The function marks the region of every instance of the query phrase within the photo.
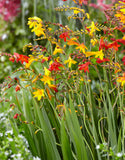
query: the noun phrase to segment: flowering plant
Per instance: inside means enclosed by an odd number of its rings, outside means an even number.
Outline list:
[[[102,155],[100,150],[95,148],[99,145],[105,143],[113,150],[112,156],[108,150],[105,159],[114,158],[119,158],[114,153],[124,152],[124,129],[124,105],[125,100],[124,95],[125,94],[124,87],[125,81],[124,54],[121,59],[118,52],[122,52],[125,41],[124,29],[125,25],[124,17],[124,10],[125,2],[123,1],[110,10],[114,11],[114,16],[108,15],[110,19],[110,24],[105,25],[101,25],[91,19],[88,13],[86,13],[84,9],[66,6],[56,8],[57,11],[73,11],[73,14],[67,18],[80,19],[83,29],[75,31],[67,26],[57,23],[47,22],[38,17],[30,17],[28,20],[29,29],[37,35],[36,42],[40,40],[47,40],[46,46],[29,44],[25,45],[23,49],[24,53],[28,49],[33,53],[27,56],[21,55],[16,53],[10,57],[10,61],[21,62],[22,67],[16,70],[12,77],[8,77],[6,82],[3,85],[3,93],[8,89],[17,96],[10,100],[2,98],[0,102],[9,104],[12,109],[14,119],[19,120],[21,124],[25,124],[25,135],[28,141],[33,154],[45,159],[59,160],[62,159],[89,159],[101,159]],[[120,37],[119,38],[115,31],[120,32]],[[125,155],[121,154],[123,158]]]

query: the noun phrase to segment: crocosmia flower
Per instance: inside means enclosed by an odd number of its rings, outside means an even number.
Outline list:
[[[18,119],[16,118],[20,115],[16,113],[13,118],[16,119]]]
[[[122,59],[124,66],[125,64],[125,55]]]
[[[42,97],[46,96],[44,94],[44,89],[37,89],[37,91],[33,92],[35,98],[36,96],[40,102],[41,97]]]
[[[15,89],[16,92],[20,90],[20,86],[18,84]]]
[[[16,60],[17,64],[19,61],[23,64],[24,62],[28,63],[28,61],[29,57],[21,54],[15,53],[14,52],[14,56],[10,57],[9,60],[13,62]]]
[[[122,77],[118,77],[117,81],[121,83],[121,85],[122,87],[125,83],[125,74],[124,72]]]
[[[79,70],[84,70],[84,72],[89,72],[89,66],[90,62],[87,62],[84,64],[79,65]]]
[[[52,63],[49,67],[49,71],[59,71],[60,69],[58,68],[64,66],[60,63],[56,61]]]
[[[68,32],[65,32],[63,33],[58,37],[65,40],[63,41],[66,42],[66,38],[70,38],[68,34]]]
[[[110,61],[109,59],[105,58],[104,57],[102,61],[100,58],[97,58],[96,64],[97,63],[101,63],[105,62]]]

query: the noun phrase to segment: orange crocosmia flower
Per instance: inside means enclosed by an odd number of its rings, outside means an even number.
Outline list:
[[[48,96],[51,101],[52,97],[50,93],[49,89],[46,89]]]
[[[88,4],[88,0],[73,0],[75,3],[81,6],[82,6],[82,4],[88,5],[86,4]]]
[[[85,49],[87,49],[87,47],[83,44],[85,43],[78,44],[78,47],[75,48],[78,49],[84,53],[85,53]]]
[[[123,74],[123,77],[118,77],[117,81],[121,83],[121,85],[122,87],[125,83],[125,71]]]
[[[69,40],[67,40],[67,45],[78,45],[80,43],[76,42],[77,40],[78,39],[74,37]]]

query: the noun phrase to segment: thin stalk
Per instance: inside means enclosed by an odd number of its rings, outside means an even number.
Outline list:
[[[22,7],[22,28],[25,29],[25,13],[24,0],[21,1]]]

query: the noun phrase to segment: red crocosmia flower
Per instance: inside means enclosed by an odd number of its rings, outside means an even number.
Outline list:
[[[68,1],[66,0],[61,0],[64,1]]]
[[[20,85],[17,85],[15,88],[15,90],[16,92],[20,90]]]
[[[43,63],[47,60],[44,59],[42,59],[41,63]]]
[[[118,44],[117,41],[117,40],[111,43],[107,44],[108,43],[103,41],[103,36],[100,40],[99,50],[103,49],[104,47],[106,51],[107,49],[111,48],[113,48],[117,51],[118,51],[118,47],[122,46]]]
[[[108,44],[108,48],[113,48],[117,51],[118,51],[118,47],[122,46],[120,45],[115,41],[115,42]]]
[[[13,79],[18,82],[19,82],[19,79],[16,77]]]
[[[65,32],[63,33],[58,37],[65,40],[63,41],[66,42],[66,38],[70,38],[68,34],[68,32]]]
[[[14,63],[15,59],[13,56],[8,59]]]
[[[63,66],[63,65],[56,61],[54,62],[50,65],[48,70],[51,71],[59,71],[60,69],[58,68]]]
[[[104,43],[103,38],[102,36],[100,40],[99,51],[104,48],[105,48],[107,51],[108,47],[107,44],[108,46],[107,42],[105,42]]]
[[[49,56],[48,59],[48,61],[51,60],[51,56]]]
[[[23,64],[24,62],[28,63],[28,59],[29,57],[21,54],[15,53],[14,52],[14,57],[15,57],[17,64],[19,61]]]
[[[125,45],[125,40],[123,39],[117,39],[116,42],[123,43],[121,44]]]
[[[125,64],[125,55],[122,59],[124,66]]]
[[[86,25],[85,27],[88,32],[90,32],[90,30]]]
[[[14,53],[14,57],[15,57],[17,64],[19,61],[20,55],[18,53]]]
[[[56,85],[55,85],[50,85],[51,90],[52,88],[57,94],[58,90]]]
[[[16,113],[13,118],[16,119],[18,119],[16,118],[20,115]]]
[[[23,64],[24,62],[28,63],[28,59],[29,57],[24,55],[20,55],[19,61]]]
[[[84,70],[85,73],[86,71],[89,72],[89,67],[88,67],[90,63],[91,62],[86,62],[85,64],[79,65],[79,70]]]
[[[116,29],[124,33],[125,31],[125,29],[122,29],[122,27],[116,27],[113,29]]]
[[[109,59],[105,58],[104,57],[102,61],[100,58],[97,58],[97,62],[96,60],[97,63],[101,63],[105,62],[110,61]]]

